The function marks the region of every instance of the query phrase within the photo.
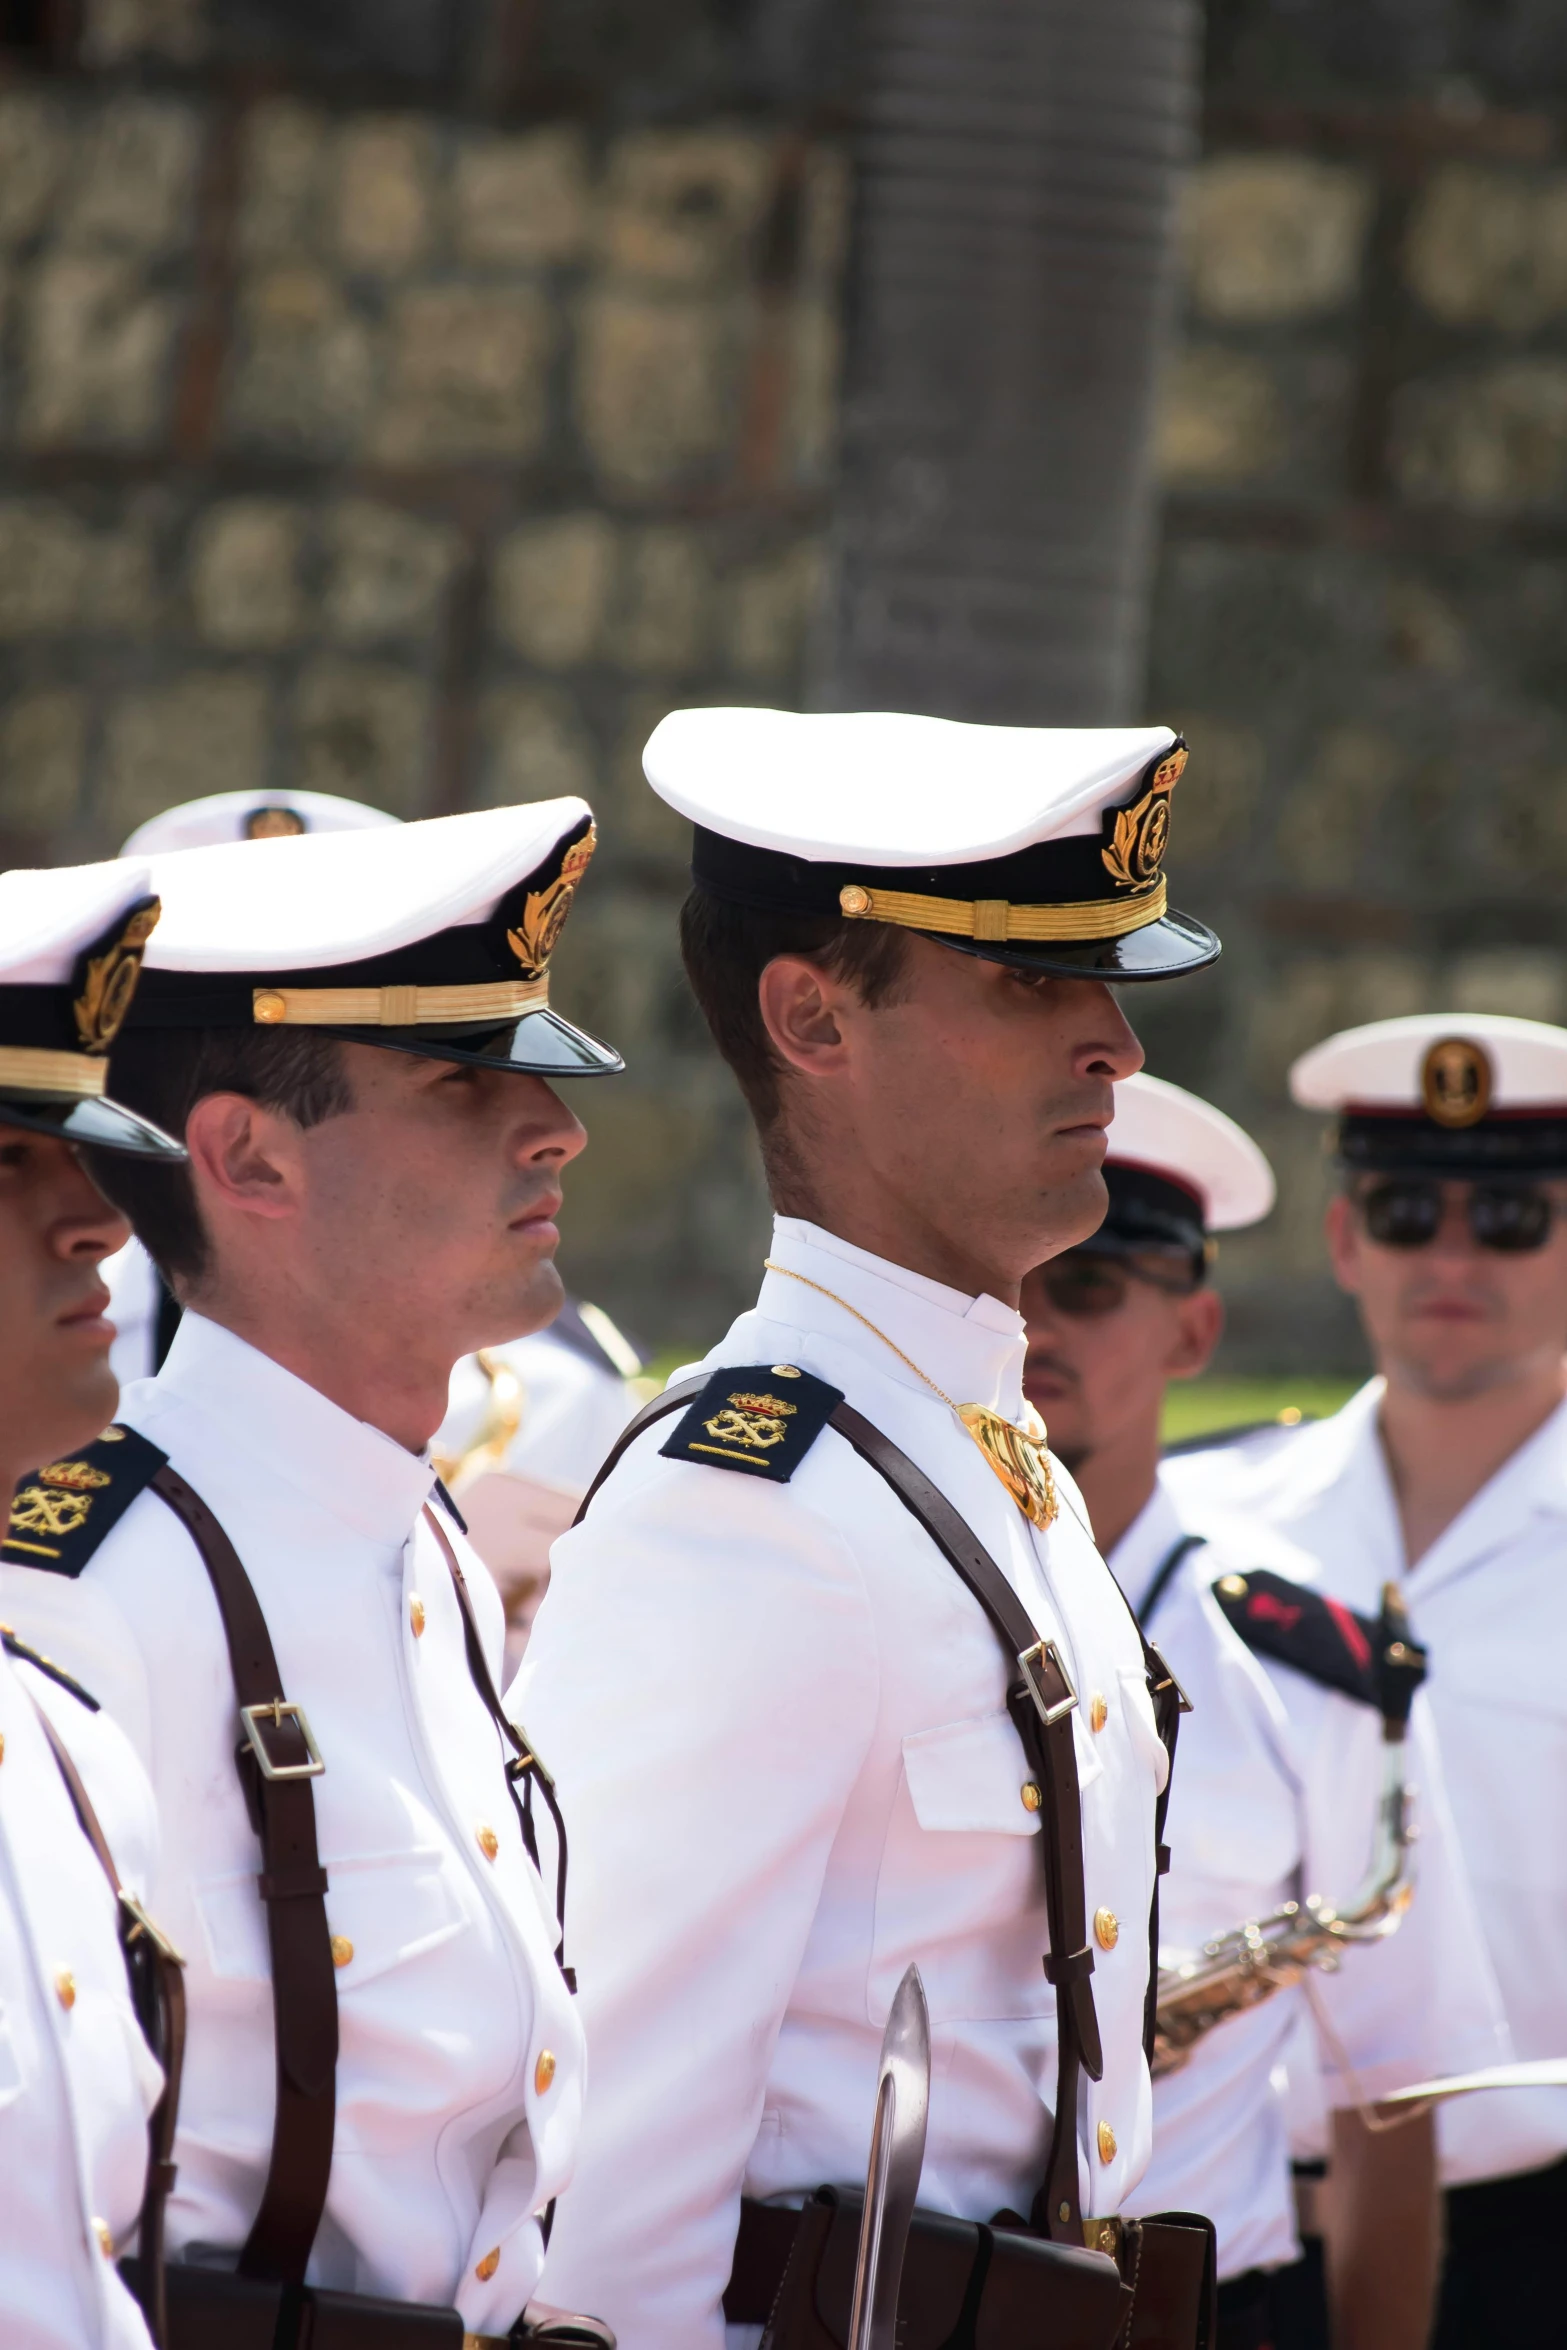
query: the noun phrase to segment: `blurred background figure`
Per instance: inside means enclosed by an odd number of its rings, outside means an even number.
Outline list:
[[[450,1408],[432,1447],[437,1467],[463,1512],[473,1544],[497,1581],[507,1611],[507,1674],[520,1663],[529,1627],[547,1585],[550,1545],[570,1525],[594,1475],[634,1411],[657,1390],[660,1382],[643,1376],[642,1357],[602,1309],[568,1297],[560,1316],[543,1332],[463,1359],[453,1373]]]

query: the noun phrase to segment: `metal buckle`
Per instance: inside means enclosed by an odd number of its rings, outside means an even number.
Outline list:
[[[1046,1728],[1053,1727],[1078,1705],[1078,1693],[1054,1641],[1042,1641],[1021,1654],[1018,1661],[1030,1694]],[[1047,1657],[1059,1674],[1067,1693],[1064,1697],[1053,1701],[1048,1698],[1042,1684],[1041,1661]]]
[[[1167,1659],[1156,1642],[1149,1640],[1146,1644],[1149,1652],[1158,1662],[1163,1678],[1156,1681],[1150,1677],[1150,1692],[1155,1695],[1160,1694],[1167,1688],[1174,1689],[1179,1713],[1186,1714],[1193,1710],[1192,1702],[1170,1667]]]
[[[133,1941],[139,1936],[144,1936],[163,1958],[181,1967],[186,1963],[183,1956],[148,1914],[137,1897],[122,1887],[118,1891],[118,1899],[122,1908],[133,1922],[132,1932],[126,1939]]]
[[[1119,2259],[1123,2229],[1121,2220],[1113,2218],[1086,2218],[1081,2222],[1085,2248]]]
[[[293,1701],[275,1699],[269,1703],[240,1707],[240,1719],[247,1739],[263,1776],[270,1781],[293,1781],[323,1775],[325,1766],[302,1709]],[[295,1723],[306,1749],[308,1761],[302,1764],[276,1765],[267,1753],[260,1726],[263,1721],[278,1729],[286,1717]]]

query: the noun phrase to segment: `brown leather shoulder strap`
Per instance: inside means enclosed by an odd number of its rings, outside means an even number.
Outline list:
[[[163,2068],[165,2086],[148,2124],[149,2163],[139,2227],[139,2274],[145,2299],[144,2313],[156,2350],[163,2350],[169,2339],[164,2254],[165,2216],[175,2177],[173,2154],[184,2052],[186,2015],[182,1960],[135,1899],[126,1893],[98,1816],[68,1748],[44,1708],[34,1699],[34,1709],[80,1826],[114,1894],[133,2003]],[[156,2017],[144,2014],[143,1982],[149,1986]]]
[[[150,1486],[183,1523],[202,1557],[222,1618],[243,1734],[236,1758],[250,1816],[262,1847],[263,1867],[258,1880],[268,1922],[276,2048],[276,2109],[270,2162],[261,2204],[237,2267],[241,2276],[301,2284],[326,2202],[333,2151],[338,2027],[336,1986],[325,1900],[328,1879],[320,1862],[311,1779],[324,1768],[301,1712],[286,1699],[264,1615],[234,1547],[213,1513],[171,1466],[162,1466]]]
[[[1058,2036],[1057,2127],[1044,2183],[1035,2201],[1033,2225],[1056,2240],[1082,2243],[1076,2119],[1079,2071],[1099,2079],[1104,2065],[1090,1979],[1094,1960],[1088,1943],[1081,1800],[1071,1722],[1076,1696],[1055,1644],[1043,1641],[1005,1575],[958,1512],[919,1467],[854,1407],[840,1401],[828,1421],[895,1492],[975,1597],[999,1637],[1012,1670],[1007,1704],[1042,1793],[1041,1847],[1051,1948],[1043,1963],[1056,1994]],[[696,1378],[654,1400],[631,1421],[601,1469],[577,1513],[577,1523],[620,1458],[647,1427],[690,1402],[706,1383]]]

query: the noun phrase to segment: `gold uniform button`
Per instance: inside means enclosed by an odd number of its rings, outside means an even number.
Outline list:
[[[4,1733],[0,1731],[0,1763],[3,1763],[5,1751],[5,1742]]]
[[[1103,1730],[1108,1717],[1108,1705],[1103,1693],[1097,1691],[1090,1697],[1089,1718],[1091,1730],[1096,1735]]]
[[[771,1367],[771,1376],[795,1379],[800,1378],[803,1374],[797,1366],[785,1364],[776,1364]]]
[[[271,1025],[281,1023],[286,1017],[287,1006],[285,997],[280,993],[268,990],[256,991],[253,1000],[253,1018],[256,1023]]]
[[[534,2082],[536,2093],[542,2097],[550,2088],[557,2072],[557,2060],[553,2052],[546,2048],[540,2051],[535,2067]]]
[[[100,2217],[94,2217],[91,2222],[92,2229],[103,2257],[111,2260],[114,2256],[114,2241],[112,2233],[106,2221]]]
[[[1118,2150],[1116,2135],[1109,2121],[1101,2120],[1098,2124],[1096,2133],[1098,2153],[1102,2162],[1108,2164],[1114,2161]]]
[[[496,1859],[499,1848],[499,1842],[495,1832],[489,1825],[483,1825],[476,1831],[476,1838],[479,1848],[486,1859],[492,1862]]]
[[[1040,1810],[1042,1800],[1041,1791],[1036,1782],[1029,1780],[1022,1783],[1020,1790],[1020,1798],[1024,1808],[1031,1813],[1036,1813]]]
[[[422,1637],[426,1624],[426,1612],[422,1598],[416,1593],[412,1593],[409,1602],[409,1619],[412,1632],[416,1639]]]
[[[62,2008],[67,2011],[71,2010],[76,2002],[77,1990],[74,1974],[69,1969],[61,1968],[56,1973],[54,1983],[56,1997]]]
[[[1232,1601],[1242,1601],[1248,1596],[1248,1584],[1245,1577],[1237,1574],[1227,1574],[1219,1580],[1216,1587],[1218,1595],[1222,1598]]]
[[[1094,1931],[1096,1939],[1101,1949],[1108,1952],[1116,1947],[1119,1937],[1119,1922],[1114,1912],[1105,1907],[1099,1907],[1094,1914]]]
[[[840,889],[840,911],[847,916],[862,916],[868,912],[872,902],[871,893],[863,885],[851,884]]]
[[[339,1968],[346,1967],[354,1958],[354,1944],[350,1938],[340,1935],[332,1935],[330,1943],[331,1954],[334,1967]]]
[[[486,2253],[476,2264],[475,2275],[480,2282],[488,2282],[495,2274],[499,2266],[501,2256],[499,2247],[495,2247]]]

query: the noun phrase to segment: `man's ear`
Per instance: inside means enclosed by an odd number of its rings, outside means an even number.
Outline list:
[[[1178,1302],[1177,1337],[1165,1366],[1168,1376],[1179,1379],[1195,1378],[1206,1370],[1219,1344],[1225,1325],[1225,1310],[1219,1293],[1205,1283]]]
[[[297,1214],[302,1196],[303,1164],[298,1126],[286,1115],[233,1092],[202,1096],[189,1114],[184,1139],[199,1200],[232,1213],[281,1220]]]
[[[802,955],[780,955],[765,965],[758,983],[758,1000],[762,1021],[774,1050],[786,1065],[814,1078],[839,1074],[847,1059],[843,1029],[838,1013],[848,991],[843,984]]]

